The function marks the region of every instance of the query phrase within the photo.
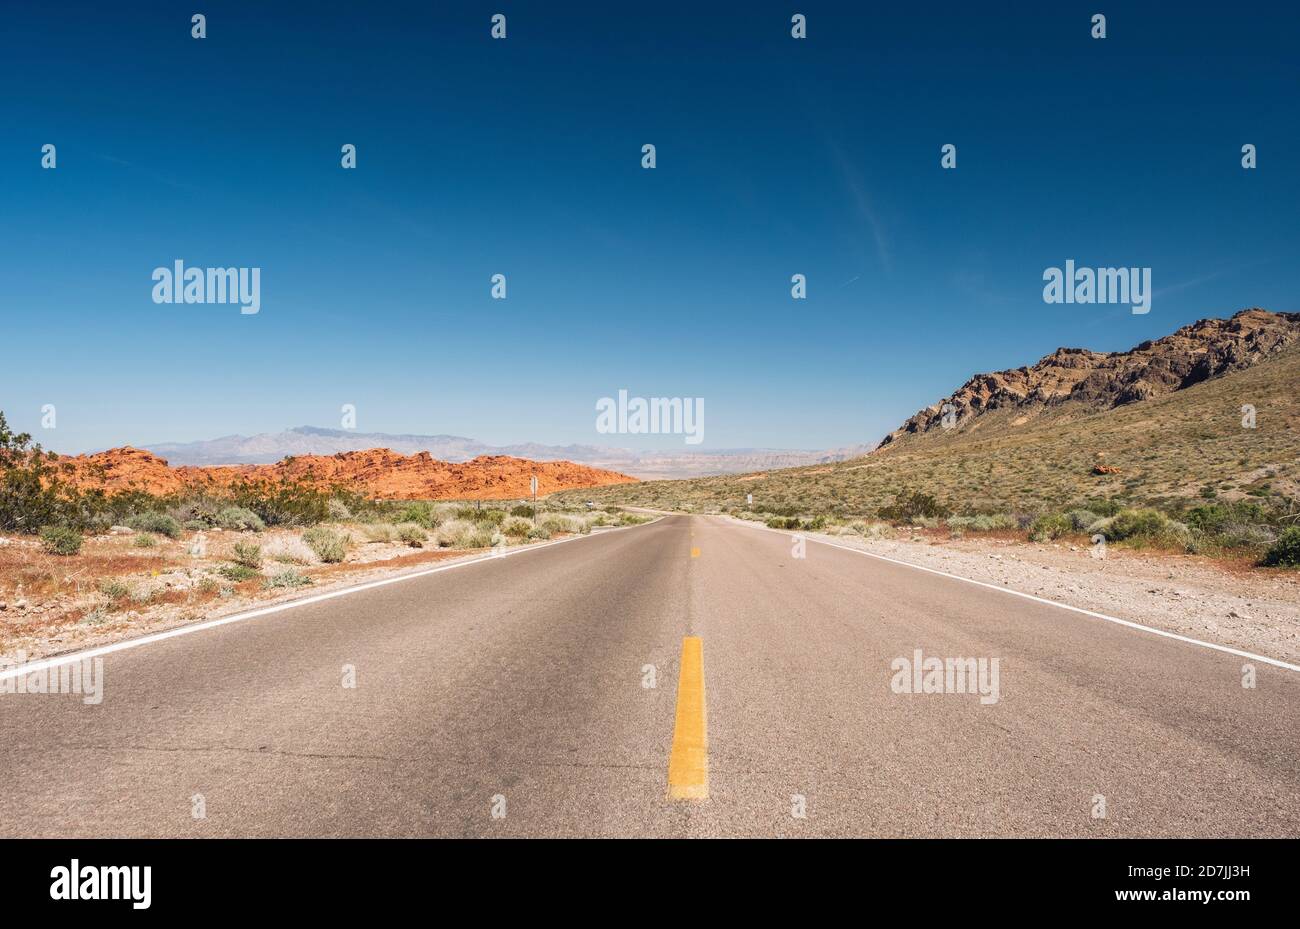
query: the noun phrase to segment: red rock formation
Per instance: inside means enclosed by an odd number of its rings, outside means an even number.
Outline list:
[[[634,482],[634,477],[564,461],[539,462],[504,456],[483,456],[464,463],[451,463],[431,458],[427,452],[405,456],[384,448],[327,455],[290,457],[275,464],[170,468],[165,460],[143,450],[125,447],[89,455],[59,457],[54,464],[63,480],[82,489],[102,489],[110,493],[137,490],[164,496],[189,490],[219,490],[241,481],[278,483],[282,480],[300,480],[323,488],[339,486],[368,497],[380,499],[510,499],[530,496],[530,476],[537,474],[540,495],[568,489]]]

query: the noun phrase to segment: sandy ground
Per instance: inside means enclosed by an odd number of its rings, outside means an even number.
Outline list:
[[[343,563],[322,565],[301,542],[299,530],[268,530],[261,533],[206,531],[201,554],[195,551],[196,534],[187,532],[177,541],[156,536],[153,548],[135,547],[136,532],[87,537],[80,555],[63,558],[42,553],[38,539],[20,536],[0,537],[0,667],[96,646],[332,590],[453,561],[481,557],[491,550],[468,551],[436,548],[429,543],[419,550],[399,542],[365,542],[362,527],[334,526],[342,532],[349,532],[356,540]],[[217,574],[222,565],[229,565],[236,542],[259,544],[265,552],[295,552],[302,560],[293,562],[266,555],[258,578],[236,583]],[[307,586],[265,589],[265,579],[289,568],[312,580]],[[105,594],[101,582],[111,579],[124,583],[132,592],[114,601]],[[501,546],[502,552],[526,546]]]
[[[1065,542],[1031,543],[1015,538],[970,535],[954,540],[946,533],[896,529],[892,538],[868,539],[861,536],[803,532],[810,539],[821,539],[1120,618],[1160,629],[1294,663],[1300,663],[1300,571],[1238,567],[1198,556],[1140,552],[1109,545],[1103,558],[1096,558],[1088,546]],[[745,526],[758,524],[725,517]]]

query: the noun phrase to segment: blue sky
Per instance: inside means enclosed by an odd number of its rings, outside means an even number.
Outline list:
[[[1277,4],[1035,3],[891,5],[788,3],[611,5],[568,3],[154,3],[30,4],[4,10],[0,42],[0,324],[0,410],[61,452],[338,423],[341,404],[356,404],[360,431],[456,433],[495,443],[530,441],[676,448],[681,436],[602,436],[595,432],[595,401],[611,394],[705,398],[705,447],[820,447],[872,441],[976,372],[1024,365],[1062,345],[1121,350],[1195,320],[1253,306],[1296,311],[1300,258],[1300,75],[1294,46],[1300,13]],[[1042,271],[1072,258],[1080,265],[1151,266],[1155,293],[1150,314],[1136,317],[1125,306],[1045,305]],[[261,267],[262,312],[245,317],[233,306],[153,304],[151,272],[180,258],[189,265]],[[809,38],[790,39],[790,14],[807,14]],[[808,300],[790,299],[791,274],[808,275]],[[508,39],[489,38],[492,13],[508,15]],[[507,274],[508,300],[491,300],[489,277]],[[208,15],[208,38],[190,38],[190,14]],[[1107,39],[1089,37],[1091,13],[1107,14]],[[40,169],[42,144],[57,144],[58,169]],[[358,169],[339,167],[341,144],[357,145]],[[939,168],[942,144],[958,146],[957,170]],[[1259,169],[1242,170],[1240,147],[1258,146]],[[45,403],[57,405],[57,429],[39,429]],[[657,145],[657,168],[639,167],[645,142]]]

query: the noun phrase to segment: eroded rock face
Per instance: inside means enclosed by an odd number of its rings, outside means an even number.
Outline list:
[[[134,490],[163,495],[202,489],[219,490],[241,481],[268,482],[299,480],[325,488],[337,485],[377,499],[508,499],[529,497],[531,476],[537,474],[541,495],[568,489],[632,482],[636,479],[623,474],[564,461],[537,462],[506,456],[481,456],[465,463],[451,463],[432,458],[427,452],[407,456],[382,448],[320,456],[292,456],[272,465],[243,465],[169,468],[167,461],[139,448],[124,447],[90,455],[59,457],[54,463],[62,479],[82,489],[101,489],[111,493]]]
[[[1037,409],[1073,401],[1092,409],[1107,409],[1156,397],[1256,364],[1300,338],[1300,313],[1276,313],[1256,308],[1242,310],[1229,319],[1204,319],[1159,340],[1145,342],[1126,352],[1106,353],[1074,348],[1061,348],[1028,367],[976,375],[951,396],[921,410],[883,440],[879,447],[941,428],[944,404],[952,404],[958,430],[968,426],[984,413],[1007,408]]]

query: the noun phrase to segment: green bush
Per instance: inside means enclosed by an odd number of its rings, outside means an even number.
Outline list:
[[[510,515],[531,520],[535,514],[532,505],[517,505],[510,509]]]
[[[1168,533],[1172,527],[1171,521],[1163,514],[1156,510],[1148,508],[1121,510],[1110,524],[1106,534],[1110,540],[1124,540],[1134,538],[1154,539]]]
[[[256,569],[261,567],[262,559],[261,547],[255,544],[239,542],[233,546],[233,561],[237,564]]]
[[[898,495],[893,504],[880,508],[878,514],[881,518],[898,522],[911,522],[918,518],[943,519],[951,515],[951,511],[943,505],[932,495],[919,492],[913,492]]]
[[[415,522],[400,524],[395,528],[399,539],[411,547],[418,548],[428,539],[428,535],[424,528]]]
[[[1074,530],[1073,524],[1069,516],[1062,514],[1044,514],[1039,516],[1034,520],[1029,529],[1029,541],[1044,542],[1053,540]]]
[[[517,516],[512,516],[505,520],[501,527],[502,533],[509,538],[520,539],[527,537],[534,527],[530,519]]]
[[[1262,560],[1262,564],[1269,566],[1278,566],[1293,567],[1300,566],[1300,526],[1290,526],[1283,531],[1278,538],[1268,550]]]
[[[345,502],[337,498],[332,498],[327,501],[326,510],[328,518],[333,521],[344,521],[351,520],[353,516],[352,512]]]
[[[217,573],[226,579],[238,582],[246,581],[254,578],[260,575],[259,571],[246,565],[238,564],[229,564],[221,566],[217,569]]]
[[[497,537],[496,533],[491,528],[479,527],[469,534],[465,541],[465,547],[470,549],[489,548],[493,546]]]
[[[550,530],[544,527],[539,526],[530,529],[527,538],[538,540],[548,540],[552,537]]]
[[[254,512],[244,507],[236,506],[222,508],[216,516],[217,525],[222,529],[234,531],[247,531],[260,532],[265,529],[265,521]]]
[[[106,578],[100,580],[97,586],[100,592],[104,594],[112,602],[116,602],[128,598],[131,592],[129,587],[120,580]]]
[[[180,536],[181,530],[181,525],[175,518],[165,513],[154,511],[147,511],[129,516],[124,524],[130,528],[142,532],[154,532],[174,539]]]
[[[154,536],[146,533],[143,533],[136,536],[133,543],[135,547],[142,548],[149,548],[156,547],[158,543]]]
[[[347,501],[346,505],[354,509],[364,506],[363,500],[341,488],[322,489],[301,480],[288,480],[277,483],[238,483],[230,489],[231,504],[253,511],[268,526],[314,526],[329,519],[329,506],[332,499]]]
[[[312,579],[292,569],[287,569],[273,574],[265,580],[264,585],[267,589],[282,588],[295,588],[312,584]]]
[[[339,563],[343,561],[346,554],[349,540],[346,536],[322,527],[313,527],[305,531],[302,536],[304,541],[315,553],[322,562],[329,563]]]
[[[421,501],[409,504],[395,514],[392,520],[397,523],[413,523],[425,529],[430,530],[436,529],[442,522],[442,514],[430,503]]]
[[[70,556],[78,554],[81,548],[83,540],[82,534],[74,529],[62,526],[50,526],[40,530],[40,537],[43,550],[50,554],[62,556]]]

